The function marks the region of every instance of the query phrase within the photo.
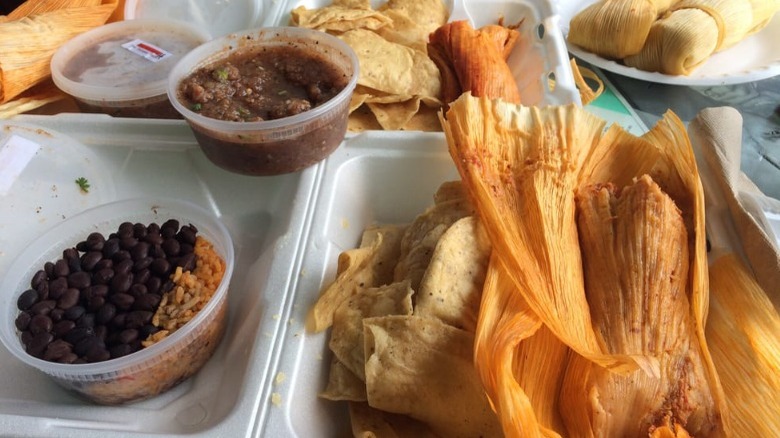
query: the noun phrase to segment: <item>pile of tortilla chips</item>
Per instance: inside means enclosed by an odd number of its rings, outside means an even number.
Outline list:
[[[449,182],[442,185],[434,196],[435,203],[408,225],[371,227],[365,230],[359,247],[340,253],[337,278],[325,289],[309,315],[308,328],[319,332],[332,326],[329,348],[333,354],[327,386],[321,394],[322,398],[348,402],[353,434],[357,436],[392,437],[481,437],[501,436],[500,425],[485,395],[473,364],[473,345],[480,302],[491,246],[459,182]]]
[[[0,118],[6,118],[63,98],[64,96],[50,81],[50,59],[60,46],[78,34],[104,24],[109,20],[121,18],[118,15],[120,0],[28,0],[8,15],[0,17]]]
[[[372,9],[369,0],[334,0],[332,5],[317,9],[307,9],[302,5],[291,12],[291,25],[319,30],[335,35],[351,46],[358,56],[360,68],[358,83],[350,107],[349,129],[355,132],[370,129],[405,130],[441,130],[436,114],[441,105],[441,82],[439,70],[427,55],[428,35],[448,21],[448,11],[442,0],[389,0],[377,9]]]

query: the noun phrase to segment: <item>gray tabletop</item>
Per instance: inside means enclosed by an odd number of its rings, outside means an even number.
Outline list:
[[[653,126],[667,109],[671,109],[686,123],[693,119],[700,110],[709,107],[730,106],[739,110],[743,119],[742,169],[765,194],[780,200],[780,76],[744,84],[702,87],[677,86],[647,82],[603,71],[603,73],[626,99],[647,126]]]

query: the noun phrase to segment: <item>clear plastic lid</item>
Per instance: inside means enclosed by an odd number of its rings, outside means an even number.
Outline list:
[[[210,39],[209,33],[182,22],[150,19],[137,19],[108,24],[84,33],[70,40],[57,51],[51,61],[52,79],[61,90],[79,99],[98,101],[122,101],[148,98],[165,94],[168,73],[183,55]]]

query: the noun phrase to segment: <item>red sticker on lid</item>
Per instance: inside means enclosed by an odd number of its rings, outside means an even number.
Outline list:
[[[173,55],[169,52],[168,52],[161,48],[146,42],[139,39],[134,40],[121,45],[122,47],[150,61],[157,62]]]

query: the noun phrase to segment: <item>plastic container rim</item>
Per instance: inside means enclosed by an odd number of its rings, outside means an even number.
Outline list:
[[[329,112],[351,97],[359,76],[359,65],[357,56],[351,47],[339,39],[327,33],[311,29],[286,26],[266,27],[237,32],[209,41],[194,49],[180,59],[169,74],[167,92],[172,105],[190,122],[207,129],[220,132],[232,132],[263,131],[290,128],[310,122]],[[349,59],[352,69],[352,76],[343,90],[323,104],[299,114],[278,119],[254,122],[240,122],[219,120],[201,115],[185,107],[178,99],[177,90],[180,82],[196,69],[219,61],[231,54],[249,47],[263,45],[281,45],[287,41],[266,40],[258,38],[252,40],[257,44],[238,46],[233,43],[251,36],[259,37],[266,34],[275,34],[283,37],[298,38],[305,41],[324,42],[335,48]]]
[[[226,297],[234,266],[234,246],[227,228],[216,216],[194,203],[187,201],[161,197],[137,197],[103,204],[83,211],[52,227],[29,244],[27,249],[18,256],[11,265],[8,272],[16,270],[26,271],[31,267],[23,264],[27,252],[42,242],[51,241],[60,228],[100,211],[125,206],[130,207],[140,205],[156,205],[162,208],[169,208],[177,214],[182,211],[182,216],[193,211],[203,216],[208,223],[195,224],[214,229],[215,235],[213,239],[219,239],[225,246],[222,256],[226,266],[225,272],[219,286],[204,308],[181,328],[153,345],[122,357],[100,362],[81,364],[65,364],[43,360],[30,355],[23,349],[13,320],[4,322],[0,332],[0,338],[6,349],[23,362],[47,374],[61,378],[92,376],[103,375],[149,363],[191,334],[193,330],[200,328],[205,319],[213,317],[216,309]],[[29,281],[27,277],[17,278],[11,283],[7,274],[0,284],[0,289],[14,294],[9,297],[3,297],[0,301],[10,306],[15,306],[20,281]],[[100,218],[98,222],[116,220],[116,217]],[[191,222],[185,217],[180,217],[181,222]],[[217,246],[210,237],[209,242]],[[0,312],[7,312],[3,308]]]
[[[155,26],[185,35],[193,37],[202,44],[210,40],[212,36],[204,30],[195,27],[185,22],[176,20],[165,20],[150,18],[138,18],[110,23],[80,34],[68,41],[55,52],[51,60],[51,71],[52,79],[58,88],[78,99],[95,102],[121,102],[152,98],[166,95],[167,76],[142,86],[135,87],[131,90],[117,87],[89,85],[71,80],[62,74],[62,69],[80,50],[102,40],[103,37],[127,28],[129,30]]]

